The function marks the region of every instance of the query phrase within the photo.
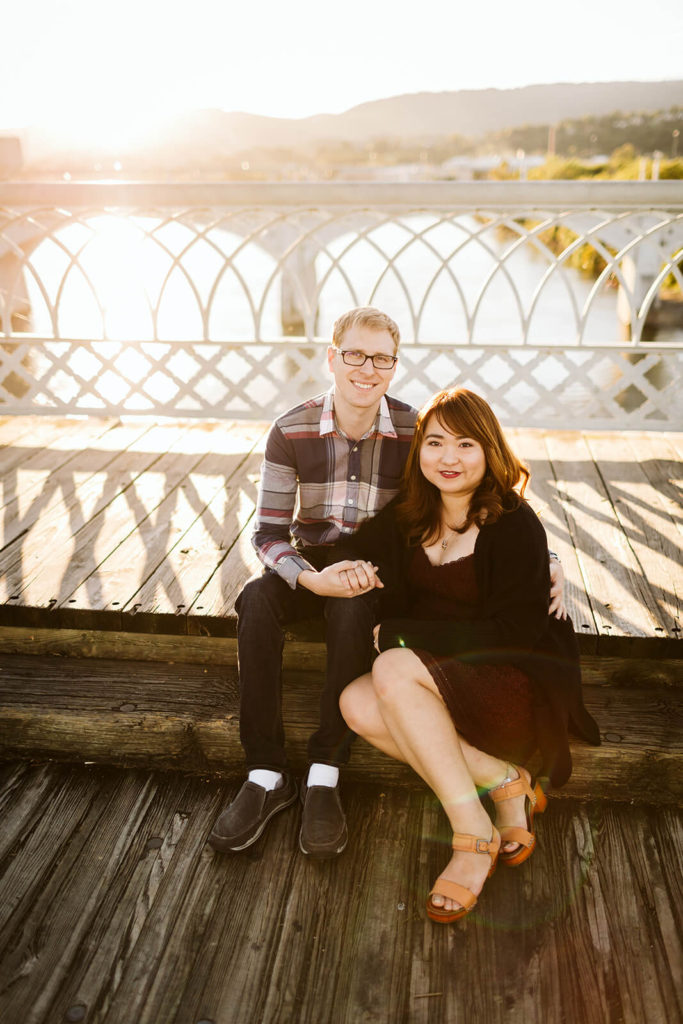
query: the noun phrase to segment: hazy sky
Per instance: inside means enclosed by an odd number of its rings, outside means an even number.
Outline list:
[[[482,0],[419,0],[403,4],[398,0],[158,0],[15,0],[3,10],[0,68],[0,129],[16,130],[29,123],[50,124],[56,132],[87,134],[94,139],[126,141],[150,114],[160,118],[186,109],[210,107],[288,117],[341,111],[364,101],[403,93],[491,87],[503,88],[559,81],[654,80],[683,77],[683,4],[678,0],[620,0],[615,5],[601,0]]]

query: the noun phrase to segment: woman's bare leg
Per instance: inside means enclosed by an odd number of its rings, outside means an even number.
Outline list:
[[[476,784],[480,788],[489,791],[501,783],[510,772],[511,779],[516,779],[519,773],[530,783],[532,775],[522,766],[517,767],[485,754],[460,737],[460,741],[464,756]],[[511,826],[526,828],[525,797],[521,795],[496,804],[496,816],[495,823],[499,830],[504,827]],[[500,851],[513,853],[520,845],[515,842],[503,842]],[[501,776],[500,765],[506,765]],[[494,763],[497,770],[492,774]]]
[[[396,760],[406,762],[406,758],[394,741],[381,714],[377,697],[372,681],[372,673],[368,673],[355,680],[345,688],[340,697],[340,709],[345,720],[350,728],[369,743]]]
[[[449,798],[449,783],[446,779],[444,796],[439,792],[440,782],[429,765],[436,763],[442,779],[450,770],[454,775],[448,776],[456,785],[460,785],[463,764],[471,782],[481,788],[489,789],[500,783],[507,774],[508,764],[473,747],[457,734],[432,677],[419,658],[410,651],[397,649],[385,653],[376,661],[373,672],[357,679],[342,693],[341,710],[350,727],[374,746],[395,759],[409,763],[436,793],[445,808]],[[411,748],[405,729],[400,727],[401,711],[407,709],[411,718],[414,698],[418,701],[429,723],[435,714],[439,722],[438,736],[443,738],[436,749],[432,740],[428,746],[435,756],[424,759]],[[515,798],[497,806],[498,826],[513,824],[524,826],[525,822],[523,798]],[[398,698],[399,686],[410,690],[402,699]],[[457,769],[449,762],[454,752],[459,764]],[[504,850],[515,850],[517,843],[504,844]],[[468,799],[473,800],[477,792],[470,787]],[[418,747],[424,748],[424,736],[419,736]],[[454,831],[467,831],[461,823]],[[475,815],[473,820],[478,819],[483,826],[481,815]],[[416,686],[426,691],[426,696],[420,693]],[[393,714],[388,708],[397,704]]]
[[[492,824],[479,800],[476,787],[465,760],[459,739],[449,714],[441,699],[430,687],[431,677],[421,661],[412,651],[397,649],[386,652],[377,659],[373,667],[372,683],[377,699],[377,707],[395,746],[403,757],[427,783],[440,801],[454,831],[488,839],[492,836]],[[490,868],[490,858],[478,854],[456,850],[442,875],[470,889],[476,895],[480,892]],[[457,902],[435,894],[433,904],[448,911],[458,908]]]

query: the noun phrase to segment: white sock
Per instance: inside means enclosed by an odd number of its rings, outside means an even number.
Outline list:
[[[248,781],[252,782],[262,787],[268,791],[274,790],[284,778],[280,772],[263,769],[257,769],[255,770],[250,770],[248,774]]]
[[[339,777],[339,769],[334,766],[319,763],[315,763],[310,766],[306,783],[308,787],[315,786],[325,786],[333,788],[337,785]]]

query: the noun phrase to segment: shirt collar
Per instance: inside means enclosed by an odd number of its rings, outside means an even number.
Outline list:
[[[398,437],[392,421],[386,396],[383,395],[380,402],[377,419],[361,440],[374,433],[379,436],[394,438]],[[320,437],[336,433],[341,436],[341,432],[337,428],[334,416],[334,386],[324,396],[320,424]]]

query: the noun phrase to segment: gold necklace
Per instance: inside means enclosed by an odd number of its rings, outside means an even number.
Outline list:
[[[444,552],[448,546],[453,538],[453,533],[457,533],[452,527],[445,526],[445,528],[453,531],[448,535],[443,538],[441,542],[441,547]]]

